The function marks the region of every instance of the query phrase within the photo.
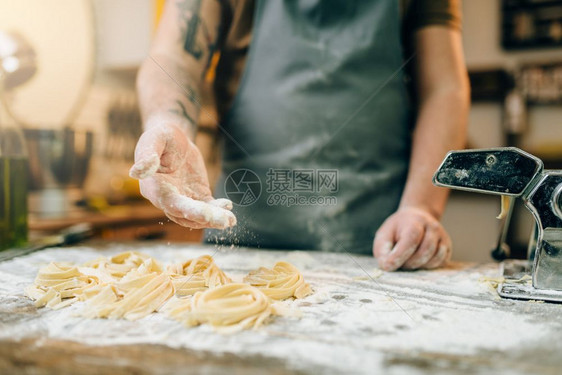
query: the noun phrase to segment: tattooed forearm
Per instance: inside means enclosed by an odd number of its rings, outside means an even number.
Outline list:
[[[185,86],[184,89],[184,91],[188,100],[192,103],[198,107],[200,107],[199,98],[198,94],[197,93],[193,87],[189,86]]]
[[[182,0],[177,3],[180,16],[180,22],[182,22],[183,34],[185,38],[183,43],[183,47],[186,52],[192,55],[195,59],[199,60],[203,53],[203,49],[201,45],[198,45],[197,36],[199,27],[202,23],[199,13],[201,8],[201,0]]]
[[[170,112],[183,117],[187,119],[194,127],[196,123],[192,117],[188,114],[185,106],[181,101],[176,99],[175,101],[177,105],[180,108],[174,108],[169,110]]]
[[[185,51],[199,61],[203,56],[207,56],[205,68],[203,74],[209,67],[214,53],[218,46],[220,37],[222,35],[225,10],[221,6],[221,17],[216,27],[208,27],[202,6],[202,0],[177,0],[177,4],[182,37],[181,42]],[[217,4],[221,5],[219,0]]]
[[[152,46],[150,56],[143,64],[137,79],[137,85],[139,89],[139,99],[145,126],[151,126],[151,118],[180,125],[192,138],[197,128],[201,106],[201,90],[206,71],[206,61],[210,59],[216,47],[224,40],[222,24],[226,6],[222,6],[224,0],[168,0],[166,7]]]

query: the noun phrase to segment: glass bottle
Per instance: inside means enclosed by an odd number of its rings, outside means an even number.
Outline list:
[[[27,205],[28,175],[28,158],[25,140],[22,129],[18,125],[6,116],[0,119],[0,250],[22,246],[27,242],[28,227],[27,222],[27,217],[28,209]]]
[[[35,53],[29,42],[20,34],[16,32],[5,32],[0,29],[0,250],[20,246],[26,243],[28,230],[27,221],[28,157],[25,138],[16,118],[11,111],[7,94],[16,87],[21,85],[27,81],[33,76],[37,69]]]

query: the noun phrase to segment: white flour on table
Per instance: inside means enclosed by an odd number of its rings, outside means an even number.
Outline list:
[[[377,278],[363,280],[364,272],[347,255],[311,252],[250,251],[243,249],[226,249],[218,252],[211,246],[181,246],[116,244],[103,246],[109,250],[99,251],[89,246],[47,250],[0,264],[0,308],[2,312],[20,311],[24,306],[29,313],[0,323],[0,338],[11,339],[38,335],[55,339],[71,340],[90,345],[141,344],[155,344],[243,356],[256,354],[283,359],[294,369],[315,367],[341,371],[351,368],[367,370],[380,367],[385,352],[432,352],[467,355],[490,350],[505,350],[522,346],[543,338],[549,331],[549,327],[531,314],[523,314],[511,308],[512,304],[525,304],[517,301],[497,301],[490,295],[487,287],[477,280],[482,276],[497,276],[497,268],[492,266],[457,265],[452,269],[418,272],[384,273]],[[58,311],[39,309],[35,315],[31,302],[23,294],[24,287],[31,284],[39,268],[51,261],[67,261],[79,263],[128,250],[143,252],[165,263],[181,261],[205,254],[214,254],[216,263],[236,282],[248,272],[261,266],[270,267],[278,260],[287,260],[299,268],[314,290],[314,295],[289,303],[303,312],[301,318],[278,317],[258,331],[247,331],[228,336],[215,333],[207,326],[187,328],[161,314],[154,314],[138,321],[96,319],[88,320],[74,315],[81,303]],[[369,257],[354,256],[364,269],[374,271],[377,262]],[[534,308],[549,310],[553,307],[535,304]]]

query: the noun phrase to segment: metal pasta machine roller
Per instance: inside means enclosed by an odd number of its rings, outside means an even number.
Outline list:
[[[438,186],[502,196],[502,214],[512,198],[521,198],[535,219],[536,227],[529,244],[529,260],[509,260],[502,262],[503,277],[498,286],[500,296],[508,298],[562,302],[562,170],[544,170],[542,161],[536,157],[517,148],[504,148],[466,150],[449,152],[433,177],[433,183]]]

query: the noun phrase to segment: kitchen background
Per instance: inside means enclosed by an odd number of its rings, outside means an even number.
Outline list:
[[[164,0],[0,0],[0,30],[18,30],[30,43],[37,53],[38,69],[32,80],[8,93],[10,106],[18,119],[36,132],[26,131],[29,139],[46,148],[46,133],[37,130],[64,130],[75,146],[73,158],[77,176],[73,181],[63,181],[55,176],[45,176],[40,164],[49,162],[45,156],[29,154],[37,165],[30,195],[30,228],[34,235],[55,231],[71,224],[86,221],[93,224],[98,235],[107,239],[134,238],[138,239],[197,240],[201,234],[168,222],[163,215],[140,198],[137,183],[127,176],[135,143],[141,131],[134,88],[136,71],[146,54]],[[470,116],[469,147],[479,148],[515,145],[544,159],[547,167],[562,168],[562,16],[562,1],[532,0],[467,0],[462,3],[464,51],[473,86],[473,103]],[[499,229],[499,197],[454,191],[443,221],[453,238],[455,246],[454,258],[458,260],[490,261],[490,250],[496,246]],[[216,178],[218,156],[210,150],[216,149],[212,99],[206,94],[205,111],[212,116],[203,115],[197,141],[211,167],[210,178]],[[515,254],[523,255],[533,224],[532,216],[523,208],[517,205],[507,241]],[[89,166],[87,175],[81,176],[85,164]],[[3,110],[0,121],[7,121]],[[212,74],[207,77],[208,84],[212,79]]]

